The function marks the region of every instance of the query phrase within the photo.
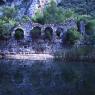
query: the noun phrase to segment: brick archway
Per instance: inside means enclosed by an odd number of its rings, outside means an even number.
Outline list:
[[[58,27],[56,31],[56,34],[57,38],[61,38],[61,36],[64,31],[64,30],[65,29]]]
[[[44,39],[51,40],[53,36],[53,29],[50,27],[46,27],[44,31]]]
[[[24,39],[24,33],[23,29],[19,28],[18,28],[15,30],[14,37],[16,40],[20,40]]]
[[[36,40],[41,38],[41,27],[37,26],[35,28],[34,26],[32,30],[30,30],[30,35],[32,39],[32,40]]]

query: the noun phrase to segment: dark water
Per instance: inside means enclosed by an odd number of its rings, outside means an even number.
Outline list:
[[[58,61],[51,61],[47,62],[43,61],[33,61],[23,60],[25,61],[19,60],[0,60],[0,95],[95,95],[95,64],[93,63],[83,63],[78,62],[66,63]]]

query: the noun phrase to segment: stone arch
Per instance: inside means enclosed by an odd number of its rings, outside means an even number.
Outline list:
[[[14,31],[14,33],[15,31],[14,36],[16,40],[20,40],[24,39],[24,33],[23,29],[19,28],[18,28]]]
[[[56,31],[56,34],[57,38],[61,38],[61,36],[64,30],[63,28],[58,27]]]
[[[51,40],[53,36],[53,29],[50,27],[46,27],[44,31],[44,39]]]
[[[31,29],[33,30],[30,30],[30,35],[32,39],[32,40],[36,40],[41,38],[41,27],[37,26],[36,26]]]

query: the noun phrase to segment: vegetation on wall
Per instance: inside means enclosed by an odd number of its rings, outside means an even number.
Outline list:
[[[70,45],[74,45],[75,44],[78,39],[79,41],[80,35],[80,33],[75,29],[69,29],[68,31],[63,38],[63,44]]]
[[[84,41],[86,38],[86,41],[94,42],[95,38],[95,19],[94,15],[92,15],[94,0],[76,0],[62,0],[61,3],[57,4],[56,2],[52,1],[47,5],[44,7],[43,11],[37,10],[36,14],[32,18],[26,15],[24,15],[21,17],[19,17],[19,7],[21,7],[22,6],[17,7],[17,6],[12,7],[8,6],[4,6],[0,7],[0,39],[6,39],[10,38],[12,29],[17,25],[20,23],[25,23],[29,21],[31,21],[42,24],[58,24],[63,23],[67,20],[70,19],[74,19],[78,24],[79,26],[79,22],[82,20],[85,22],[86,26],[86,35],[84,35]],[[65,34],[64,38],[62,38],[65,43],[68,44],[74,44],[80,37],[80,33],[75,29],[71,29]],[[41,29],[37,28],[34,28],[31,32],[32,39],[33,38],[39,38],[39,35],[41,35]],[[52,37],[52,30],[48,30],[48,29],[43,32],[47,32],[45,34],[45,38],[48,38],[50,41]],[[23,0],[23,5],[24,3],[27,7],[29,4],[30,0]],[[56,31],[58,37],[61,38],[60,35],[60,31],[63,31],[59,29],[59,30]],[[92,4],[92,11],[91,11],[87,8],[91,8],[90,4],[91,6]],[[82,5],[82,11],[80,10],[80,6]],[[79,9],[80,11],[78,11],[78,7]],[[93,1],[93,5],[92,3]]]
[[[95,19],[91,19],[93,20],[89,20],[86,25],[86,33],[90,35],[91,35],[95,34]]]
[[[0,17],[0,39],[5,39],[10,37],[11,33],[11,29],[17,25],[18,21],[16,20],[17,10],[17,9],[6,6],[5,6],[1,8],[0,9],[1,14]]]

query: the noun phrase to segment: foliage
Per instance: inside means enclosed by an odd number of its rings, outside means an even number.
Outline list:
[[[95,16],[95,11],[94,6],[95,8],[94,4],[95,6],[95,0],[61,0],[61,2],[57,5],[60,6],[66,9],[68,8],[76,10],[75,11],[75,12],[81,15],[85,15],[83,14]]]
[[[86,22],[92,18],[90,15],[78,15],[77,13],[76,18],[76,19],[78,22],[82,20]]]
[[[52,2],[50,3],[44,8],[43,12],[41,12],[38,10],[33,18],[32,18],[34,22],[43,23],[41,24],[48,23],[62,23],[66,20],[72,18],[74,18],[75,14],[74,15],[74,11],[70,10],[71,9],[66,10],[60,7],[57,7],[57,5],[54,1],[50,1]]]
[[[76,41],[80,38],[80,33],[75,29],[69,29],[67,33],[66,33],[64,38],[63,39],[64,43],[67,45],[74,45]]]
[[[46,23],[44,21],[45,17],[44,19],[43,14],[41,11],[37,10],[35,14],[36,15],[32,17],[32,21],[35,22],[37,22],[42,24]]]
[[[17,8],[16,7],[12,7],[6,6],[2,8],[1,11],[3,12],[3,16],[7,17],[8,18],[15,18],[17,15]]]
[[[27,16],[23,16],[21,20],[23,21],[21,22],[27,22],[31,20],[31,18]]]
[[[0,39],[4,39],[9,38],[11,34],[11,30],[14,26],[18,24],[18,23],[15,18],[17,11],[15,8],[11,8],[6,6],[6,7],[1,8],[0,11],[2,14],[0,17]]]
[[[12,28],[13,27],[16,25],[16,22],[13,20],[12,19],[8,21],[6,20],[0,19],[0,39],[5,39],[10,37],[11,33],[11,31],[10,31]]]
[[[2,25],[1,21],[0,23],[0,39],[5,39],[10,35],[10,31],[9,33],[8,28],[6,24],[4,25],[5,24]],[[7,31],[6,32],[6,30],[7,30]]]
[[[87,23],[86,28],[86,33],[91,35],[95,34],[95,19],[91,19],[93,20],[89,20]]]

